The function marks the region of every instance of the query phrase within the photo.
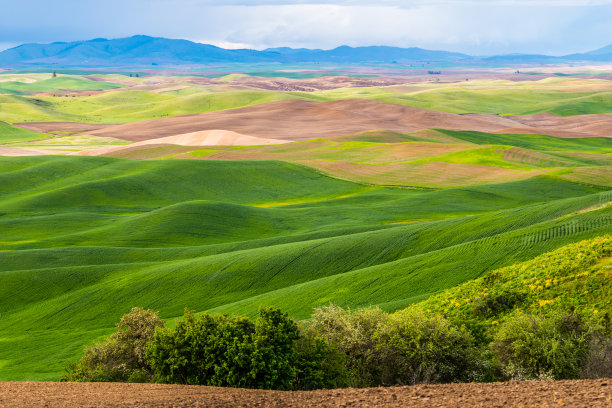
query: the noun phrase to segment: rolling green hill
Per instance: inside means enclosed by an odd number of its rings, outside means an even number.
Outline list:
[[[119,84],[111,81],[119,79],[112,76],[103,77],[95,81],[78,75],[63,75],[57,78],[43,79],[36,77],[34,82],[24,82],[13,80],[3,80],[0,73],[0,120],[12,123],[31,121],[70,121],[94,123],[121,123],[243,107],[275,101],[290,99],[325,101],[360,98],[453,113],[487,113],[505,115],[525,115],[545,112],[563,116],[612,112],[612,90],[607,80],[563,78],[518,82],[495,80],[443,83],[428,82],[395,86],[343,88],[310,92],[263,89],[229,81],[203,85],[197,82],[185,81],[184,75],[172,79],[185,88],[161,93],[148,89],[135,79],[125,78]],[[66,98],[62,96],[35,96],[30,93],[62,91],[60,90],[112,90],[101,94]],[[122,85],[127,79],[131,85]]]
[[[25,129],[10,125],[4,122],[0,121],[0,145],[21,142],[27,142],[48,139],[49,135],[39,133],[31,130]]]
[[[472,305],[461,300],[486,290],[502,292],[554,278],[560,268],[537,268],[555,256],[564,263],[584,249],[584,244],[541,255],[588,238],[608,246],[609,238],[597,238],[612,233],[612,138],[559,139],[551,136],[503,134],[437,129],[409,133],[377,131],[270,146],[135,146],[112,153],[115,157],[48,156],[0,157],[0,380],[57,380],[68,362],[78,357],[85,346],[113,332],[115,322],[134,306],[158,310],[162,318],[172,321],[189,309],[255,315],[260,305],[274,305],[288,311],[294,318],[309,318],[313,308],[331,302],[350,308],[376,306],[392,312],[416,304],[483,327],[506,317],[506,312],[480,320],[469,315]],[[102,75],[96,81],[77,75],[46,79],[40,74],[9,74],[0,83],[0,121],[0,144],[18,148],[47,148],[71,142],[67,137],[32,143],[50,137],[8,124],[23,121],[59,121],[119,123],[241,107],[285,99],[326,100],[365,98],[456,113],[475,112],[505,114],[548,112],[563,115],[610,112],[610,89],[607,81],[565,78],[530,82],[480,81],[341,89],[301,92],[256,89],[238,81],[201,82],[187,76],[157,83],[155,77],[131,79]],[[523,297],[525,307],[545,307],[554,296],[553,289],[575,291],[578,269],[566,282]],[[35,92],[65,92],[94,89],[110,91],[87,96],[33,96]],[[600,286],[610,267],[587,264]],[[78,135],[82,144],[114,144],[119,141]],[[601,308],[601,301],[578,294],[572,299]],[[598,260],[607,262],[606,248]],[[567,295],[558,300],[571,304]]]
[[[605,324],[612,310],[612,236],[609,235],[565,246],[552,252],[541,255],[531,260],[490,272],[480,277],[447,290],[413,306],[431,313],[439,313],[461,325],[469,325],[473,332],[480,333],[483,337],[490,336],[499,325],[522,311],[533,313],[549,313],[554,310],[572,311],[580,314],[585,321],[600,320]]]
[[[553,86],[547,87],[546,84],[552,85],[549,80],[543,80],[533,86],[514,86],[510,87],[502,82],[485,84],[480,83],[480,87],[465,85],[436,86],[429,89],[406,92],[402,87],[376,88],[351,88],[316,92],[317,95],[329,99],[366,98],[385,102],[453,113],[485,113],[509,115],[526,115],[545,112],[563,116],[612,112],[612,90],[604,89],[594,92],[557,89]]]
[[[198,158],[206,160],[281,160],[306,165],[336,177],[362,183],[423,188],[444,188],[518,181],[549,174],[567,178],[574,181],[604,186],[612,186],[612,138],[583,138],[563,139],[545,135],[497,134],[469,131],[453,131],[438,129],[403,134],[383,131],[362,133],[327,139],[317,139],[279,145],[257,146],[210,146],[203,149],[188,151],[186,147],[173,151],[171,146],[154,147],[142,146],[110,154],[117,157],[136,159],[143,158]]]
[[[0,82],[0,94],[4,93],[21,94],[49,92],[64,90],[74,91],[93,90],[106,90],[120,88],[122,85],[110,82],[102,81],[96,81],[86,78],[75,76],[59,76],[59,77],[44,79],[32,82],[8,81]]]
[[[68,121],[92,123],[125,123],[137,121],[236,108],[287,99],[302,99],[317,100],[322,99],[306,94],[302,95],[296,93],[256,90],[239,90],[220,92],[195,86],[190,89],[173,92],[157,93],[145,90],[124,89],[88,96],[80,96],[68,98],[60,96],[51,96],[3,95],[0,91],[0,103],[3,108],[0,114],[0,119],[12,123],[38,121]]]
[[[134,161],[113,158],[48,156],[0,158],[0,316],[0,379],[58,379],[66,363],[81,354],[83,346],[113,331],[116,320],[134,305],[158,310],[164,319],[181,316],[184,308],[254,314],[260,304],[273,304],[287,310],[297,319],[309,316],[313,307],[331,302],[354,308],[375,305],[394,311],[500,267],[526,260],[569,243],[606,234],[612,230],[612,194],[607,187],[570,181],[552,173],[512,182],[436,190],[396,188],[368,185],[336,179],[304,166],[276,161],[148,160]]]

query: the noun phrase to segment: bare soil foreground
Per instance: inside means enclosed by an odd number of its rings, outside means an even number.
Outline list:
[[[599,380],[520,382],[429,385],[382,388],[325,390],[306,392],[288,392],[192,386],[149,384],[98,383],[0,382],[0,406],[6,407],[210,407],[407,407],[612,407],[612,380]]]

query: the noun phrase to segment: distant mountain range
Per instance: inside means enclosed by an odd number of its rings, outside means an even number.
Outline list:
[[[417,47],[405,48],[382,46],[353,47],[341,46],[331,50],[312,49],[272,48],[261,51],[246,49],[225,49],[210,45],[181,40],[152,37],[143,35],[111,40],[100,38],[86,41],[66,42],[57,42],[49,44],[25,44],[0,52],[0,66],[30,66],[34,65],[75,66],[84,67],[88,66],[155,65],[197,65],[215,63],[255,63],[260,62],[283,63],[317,63],[408,62],[448,62],[501,63],[508,62],[529,64],[580,61],[612,61],[612,45],[586,53],[555,57],[543,55],[514,54],[482,58],[454,52],[425,50]]]

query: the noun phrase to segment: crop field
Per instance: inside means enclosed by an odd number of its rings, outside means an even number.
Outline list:
[[[612,113],[612,87],[607,80],[566,77],[520,82],[490,79],[479,79],[471,81],[454,81],[449,83],[423,82],[414,83],[412,78],[403,78],[377,86],[382,80],[378,78],[361,78],[357,87],[342,82],[320,85],[320,81],[328,81],[330,76],[308,80],[284,78],[263,82],[261,76],[232,75],[218,78],[180,76],[174,77],[151,76],[135,78],[118,74],[78,75],[61,75],[56,78],[34,74],[0,73],[0,102],[3,108],[0,114],[0,120],[8,122],[69,121],[95,123],[120,123],[237,108],[282,100],[332,101],[336,100],[369,99],[396,104],[453,113],[481,113],[505,115],[526,115],[540,113],[550,113],[563,116]],[[355,78],[345,77],[350,82]]]
[[[511,266],[584,239],[596,239],[612,232],[612,124],[612,87],[607,80],[571,77],[515,81],[485,78],[448,82],[423,81],[367,75],[274,74],[266,71],[247,75],[143,75],[137,78],[118,73],[72,73],[50,79],[48,73],[0,72],[0,380],[56,380],[85,347],[113,332],[120,317],[135,306],[157,310],[170,324],[188,308],[199,312],[210,311],[255,316],[260,305],[275,305],[298,319],[308,319],[315,307],[332,303],[353,309],[376,306],[391,312],[417,304],[440,310],[481,290],[483,275],[500,268],[518,279],[550,279],[546,271],[535,277]],[[591,271],[603,276],[609,269],[609,255],[604,259]]]
[[[161,149],[156,157],[186,158],[190,155],[201,159],[222,160],[283,160],[307,165],[337,177],[363,183],[379,185],[414,186],[425,188],[438,188],[523,180],[549,173],[579,181],[601,183],[606,186],[611,181],[609,168],[612,149],[612,139],[606,138],[563,139],[542,135],[510,135],[437,130],[438,134],[449,136],[450,142],[432,140],[430,134],[392,134],[380,132],[378,142],[361,141],[365,135],[359,134],[341,138],[321,139],[275,146],[235,147],[209,147],[188,152],[183,150],[174,154]],[[120,150],[108,154],[118,157],[137,158],[148,152],[147,158],[153,158],[150,148],[144,147]],[[580,152],[587,154],[582,158],[574,156]],[[391,143],[389,137],[400,137]]]
[[[0,256],[2,271],[2,346],[0,353],[2,379],[54,379],[60,374],[67,360],[79,354],[82,346],[112,330],[114,322],[134,305],[155,308],[167,319],[179,316],[185,308],[254,314],[260,304],[272,304],[284,308],[300,319],[308,317],[313,307],[331,302],[353,307],[377,305],[392,311],[471,279],[487,271],[527,259],[570,242],[604,234],[612,229],[612,194],[604,187],[568,181],[556,176],[539,176],[523,181],[430,191],[365,185],[331,178],[306,167],[277,161],[205,161],[181,160],[141,161],[96,157],[8,157],[0,160],[1,178],[2,238]]]

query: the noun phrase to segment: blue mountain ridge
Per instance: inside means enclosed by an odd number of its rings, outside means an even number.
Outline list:
[[[267,49],[262,51],[247,49],[227,49],[180,39],[171,39],[139,35],[116,39],[98,38],[86,41],[64,42],[56,42],[48,44],[25,44],[0,52],[0,66],[58,65],[56,66],[89,66],[100,65],[107,66],[136,65],[195,65],[217,63],[312,63],[416,62],[448,62],[467,61],[489,63],[509,62],[518,63],[548,63],[560,61],[612,61],[612,45],[586,53],[557,57],[541,55],[513,54],[481,58],[455,52],[428,50],[416,47],[406,48],[379,46],[350,47],[345,45],[329,50],[281,47]]]

